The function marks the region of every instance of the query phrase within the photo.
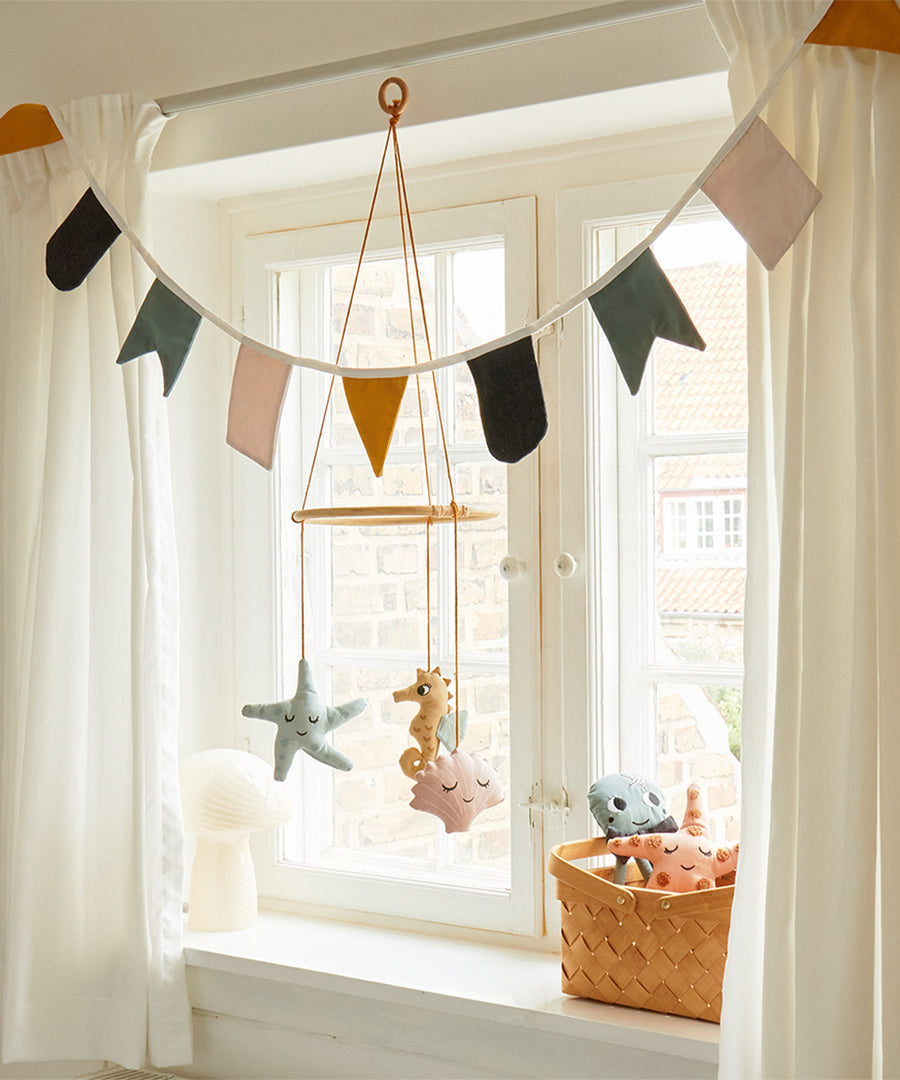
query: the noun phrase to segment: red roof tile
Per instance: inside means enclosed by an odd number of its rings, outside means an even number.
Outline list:
[[[658,568],[657,573],[657,604],[660,613],[743,615],[746,572],[745,567],[728,567],[672,568]]]
[[[657,341],[654,351],[656,387],[656,430],[662,432],[709,430],[713,431],[738,430],[747,428],[746,307],[746,277],[744,265],[734,264],[709,264],[668,271],[668,277],[707,345],[706,351],[701,352],[661,340]]]
[[[747,464],[747,453],[684,455],[657,458],[655,477],[657,493],[721,490],[731,490],[742,491],[746,489]],[[723,480],[731,482],[723,484]]]

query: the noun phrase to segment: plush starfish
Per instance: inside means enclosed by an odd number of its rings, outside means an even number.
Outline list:
[[[675,833],[637,835],[607,840],[609,850],[618,856],[645,856],[653,865],[653,872],[647,882],[647,888],[684,892],[714,888],[717,879],[736,868],[739,844],[714,849],[699,788],[692,784],[687,791],[687,806],[681,828]]]
[[[309,662],[304,657],[299,662],[297,691],[291,699],[271,704],[246,704],[241,711],[244,716],[267,720],[277,725],[274,777],[277,781],[285,780],[297,750],[302,750],[318,761],[343,771],[352,770],[352,762],[325,740],[327,734],[361,712],[367,704],[364,699],[356,699],[339,707],[325,706],[314,687]]]

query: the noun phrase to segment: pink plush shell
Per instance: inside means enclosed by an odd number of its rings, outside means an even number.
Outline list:
[[[448,755],[443,754],[416,774],[416,782],[412,790],[411,808],[434,814],[443,821],[447,833],[466,831],[476,816],[483,810],[498,804],[504,799],[499,775],[486,761],[456,748]]]

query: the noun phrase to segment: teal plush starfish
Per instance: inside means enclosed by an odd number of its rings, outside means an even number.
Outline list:
[[[352,770],[352,762],[329,743],[324,736],[361,712],[367,704],[364,699],[357,699],[338,707],[325,706],[314,687],[309,662],[303,657],[299,662],[297,691],[291,699],[271,704],[244,705],[242,712],[244,716],[267,720],[279,726],[275,744],[275,761],[274,778],[278,781],[285,780],[297,750],[302,750],[318,761],[343,771]]]

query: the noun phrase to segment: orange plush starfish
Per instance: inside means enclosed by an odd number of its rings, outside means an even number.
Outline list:
[[[681,828],[676,833],[638,835],[608,840],[608,849],[616,855],[642,857],[653,863],[653,872],[647,882],[647,888],[683,892],[714,888],[716,879],[736,868],[739,844],[715,848],[712,843],[699,787],[692,785],[687,790],[687,806]]]

